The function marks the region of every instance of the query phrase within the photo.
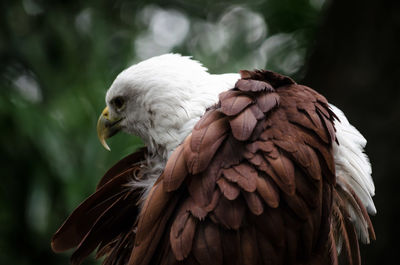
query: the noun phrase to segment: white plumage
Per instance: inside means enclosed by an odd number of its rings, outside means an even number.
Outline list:
[[[337,182],[344,190],[348,190],[340,178],[342,178],[348,183],[360,199],[367,210],[371,214],[376,214],[376,209],[372,198],[375,192],[375,187],[371,176],[372,170],[368,157],[364,152],[367,141],[355,127],[351,125],[342,111],[333,105],[330,106],[340,121],[335,121],[336,135],[339,144],[335,143],[333,145]],[[357,234],[363,243],[369,243],[368,224],[365,219],[357,214],[358,213],[357,209],[353,209],[352,205],[348,203],[348,209],[352,219],[356,226]]]
[[[333,144],[335,159],[336,174],[343,177],[350,182],[358,197],[360,198],[370,214],[376,214],[376,209],[372,197],[375,193],[375,187],[371,176],[372,170],[368,157],[364,152],[367,141],[355,127],[349,123],[349,122],[342,111],[333,105],[330,105],[335,114],[337,115],[340,121],[335,121],[336,134],[339,144]]]

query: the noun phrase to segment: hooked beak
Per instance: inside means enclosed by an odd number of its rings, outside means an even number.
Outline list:
[[[106,150],[110,151],[110,149],[106,142],[106,139],[110,138],[121,130],[120,121],[121,123],[122,118],[116,117],[118,118],[111,118],[110,116],[108,107],[106,107],[103,111],[98,120],[97,125],[97,131],[98,137],[100,142]]]

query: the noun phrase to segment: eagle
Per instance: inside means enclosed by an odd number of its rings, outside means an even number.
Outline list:
[[[171,265],[176,264],[199,265],[280,265],[361,264],[359,242],[368,243],[376,238],[369,214],[377,213],[372,198],[375,191],[369,159],[363,151],[367,141],[348,121],[342,111],[327,102],[323,96],[307,86],[297,84],[292,78],[267,70],[242,70],[237,74],[211,74],[199,61],[177,54],[166,54],[145,60],[128,68],[119,74],[106,93],[106,106],[98,120],[97,129],[99,140],[109,150],[106,140],[120,131],[142,137],[145,147],[125,157],[108,170],[99,182],[94,193],[76,208],[54,235],[51,244],[53,251],[60,252],[75,248],[71,258],[71,264],[79,264],[93,252],[107,265]]]

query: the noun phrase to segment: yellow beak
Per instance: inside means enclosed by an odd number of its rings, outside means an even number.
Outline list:
[[[106,107],[101,114],[98,120],[97,125],[97,132],[100,142],[106,150],[110,151],[110,149],[106,142],[106,139],[110,138],[121,130],[120,121],[123,119],[116,117],[118,118],[111,118],[110,116],[108,107]]]

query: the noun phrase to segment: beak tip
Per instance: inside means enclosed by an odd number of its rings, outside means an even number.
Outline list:
[[[110,147],[109,147],[104,138],[100,138],[99,136],[101,144],[107,151],[111,151]]]

